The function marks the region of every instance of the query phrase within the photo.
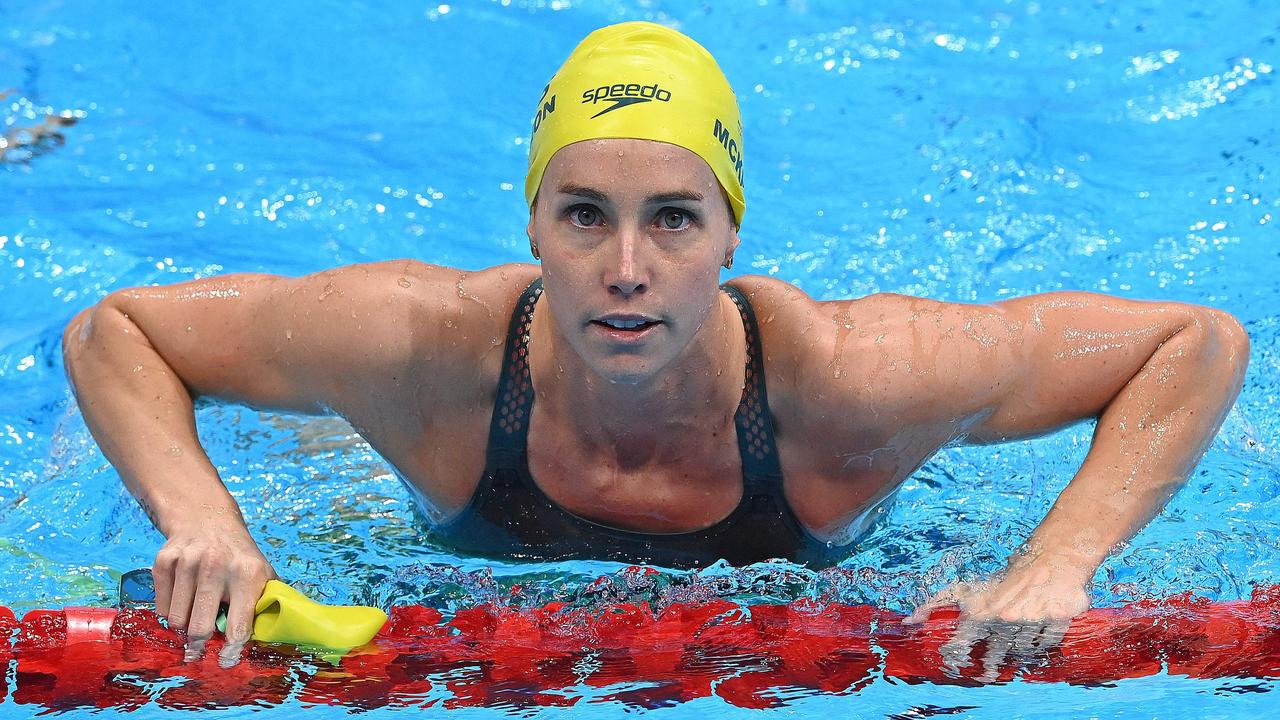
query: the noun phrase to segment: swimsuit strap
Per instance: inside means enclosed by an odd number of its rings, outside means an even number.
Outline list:
[[[720,287],[731,297],[741,315],[746,336],[747,360],[742,398],[735,416],[735,422],[745,485],[744,496],[767,496],[782,499],[782,472],[774,436],[773,418],[768,406],[763,352],[756,319],[752,306],[743,293],[736,288],[726,284]],[[789,508],[783,501],[778,509]]]
[[[489,435],[487,464],[490,471],[502,468],[520,468],[523,464],[533,397],[528,360],[529,329],[533,316],[534,307],[543,292],[542,279],[538,278],[527,287],[519,298],[511,319],[505,343],[503,360]]]
[[[737,288],[723,284],[720,288],[730,296],[741,314],[747,343],[747,356],[743,393],[735,415],[735,425],[744,479],[744,498],[766,496],[782,500],[782,473],[774,436],[773,420],[768,408],[763,355],[755,314],[747,298]],[[509,469],[522,470],[526,467],[527,432],[534,398],[532,390],[528,360],[529,329],[535,306],[543,291],[541,277],[531,283],[519,298],[509,326],[489,436],[487,470]],[[788,507],[782,501],[778,508]]]

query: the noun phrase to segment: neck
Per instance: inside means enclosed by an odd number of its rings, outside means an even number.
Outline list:
[[[669,463],[692,452],[704,452],[709,443],[707,433],[731,428],[743,387],[747,352],[741,317],[731,299],[721,292],[710,314],[683,352],[661,371],[641,383],[622,385],[609,382],[593,371],[557,332],[548,308],[538,307],[531,330],[530,366],[540,414],[559,426],[590,454],[624,469]]]

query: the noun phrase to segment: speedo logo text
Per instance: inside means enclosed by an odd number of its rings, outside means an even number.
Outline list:
[[[671,92],[662,88],[656,83],[648,85],[641,85],[637,83],[618,83],[610,85],[605,85],[584,91],[582,95],[582,103],[594,105],[603,102],[612,103],[591,117],[592,119],[621,108],[636,104],[656,101],[669,102],[672,96]]]

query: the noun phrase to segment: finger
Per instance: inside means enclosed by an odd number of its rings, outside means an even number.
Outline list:
[[[216,581],[205,580],[197,591],[193,603],[187,633],[189,641],[194,640],[204,641],[211,637],[215,628],[219,606],[223,597],[223,587]]]
[[[193,566],[180,560],[175,564],[173,589],[169,601],[166,616],[171,629],[186,632],[191,614],[192,605],[196,591],[196,579]]]
[[[193,610],[190,630],[187,635],[184,647],[184,662],[194,662],[203,656],[205,647],[212,633],[204,630],[203,625],[206,621],[202,619],[203,610]],[[198,594],[194,607],[199,607],[201,601]]]
[[[916,608],[903,622],[907,624],[915,624],[925,622],[935,609],[949,605],[957,605],[960,593],[960,588],[956,586],[950,586],[940,591]]]
[[[233,643],[227,642],[219,652],[218,663],[220,668],[227,669],[234,667],[239,663],[243,655],[244,643]]]
[[[153,584],[155,595],[155,612],[162,617],[168,617],[174,582],[174,568],[175,558],[162,549],[157,555],[152,567]]]
[[[936,599],[930,599],[916,608],[913,612],[903,619],[903,624],[918,624],[927,621],[933,611],[940,607],[944,606],[945,603]]]
[[[1025,622],[1014,636],[1012,646],[1009,650],[1009,654],[1017,665],[1023,668],[1037,667],[1044,664],[1045,657],[1043,651],[1039,648],[1038,642],[1048,624],[1046,622]]]
[[[214,632],[219,605],[223,599],[225,587],[223,580],[217,573],[207,570],[207,566],[202,563],[199,573],[199,585],[193,597],[187,630],[185,661],[190,662],[200,658],[203,654],[205,644]]]
[[[239,582],[232,587],[227,609],[227,620],[225,634],[228,642],[243,644],[249,641],[251,636],[257,601],[261,594],[261,589],[250,587],[251,583]]]
[[[233,588],[228,608],[226,631],[226,642],[219,656],[220,667],[227,668],[237,665],[242,655],[242,649],[251,637],[254,614],[257,597],[245,583],[238,583]]]
[[[940,648],[940,653],[944,663],[944,672],[951,677],[958,677],[961,671],[971,665],[970,655],[976,642],[984,637],[987,632],[984,622],[970,619],[965,619],[960,622],[952,638]]]
[[[1070,628],[1071,624],[1071,619],[1058,619],[1046,623],[1045,627],[1042,631],[1035,645],[1036,649],[1041,652],[1047,654],[1048,651],[1055,648],[1061,644]]]
[[[1004,662],[1015,642],[1015,638],[1022,628],[1021,624],[1002,621],[992,621],[988,626],[989,632],[986,645],[987,645],[982,662],[983,671],[979,680],[985,683],[994,682],[999,676],[1000,670]]]
[[[207,638],[188,638],[184,648],[184,663],[194,662],[200,659],[203,655]]]

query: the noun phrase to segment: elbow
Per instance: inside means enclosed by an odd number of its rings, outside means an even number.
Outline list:
[[[62,335],[62,348],[64,359],[72,355],[84,345],[86,337],[91,330],[93,314],[98,305],[94,305],[81,311],[74,316],[64,329]]]
[[[93,331],[94,319],[101,305],[93,305],[77,313],[67,325],[62,334],[62,356],[64,370],[74,394],[76,390],[75,383],[76,371],[88,348]]]
[[[64,370],[73,392],[76,393],[76,383],[77,371],[85,365],[85,361],[102,345],[102,328],[104,324],[110,325],[113,317],[128,318],[119,307],[120,291],[109,295],[96,304],[82,310],[74,316],[64,329],[62,335],[62,355]]]
[[[1239,320],[1228,312],[1209,307],[1194,307],[1194,317],[1183,331],[1190,331],[1199,340],[1198,344],[1202,350],[1202,361],[1211,369],[1230,377],[1237,391],[1241,385],[1249,362],[1251,346],[1247,331]]]
[[[1231,314],[1217,309],[1207,309],[1212,329],[1215,346],[1215,353],[1223,357],[1222,361],[1231,368],[1236,377],[1237,385],[1241,384],[1249,362],[1251,345],[1248,334],[1241,322]]]

